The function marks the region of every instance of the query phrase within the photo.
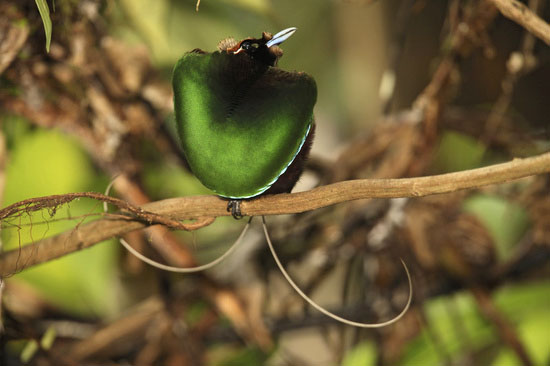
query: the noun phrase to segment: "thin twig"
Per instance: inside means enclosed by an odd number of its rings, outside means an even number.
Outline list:
[[[415,178],[391,179],[369,179],[345,181],[316,188],[305,192],[267,196],[252,200],[242,202],[241,211],[244,216],[274,215],[300,213],[340,203],[359,199],[378,198],[418,197],[477,188],[493,184],[498,184],[525,177],[550,172],[550,153],[545,153],[540,155],[523,159],[515,159],[509,162],[471,170],[439,175]],[[0,256],[0,277],[11,275],[19,270],[17,258],[28,267],[48,261],[81,249],[87,248],[101,241],[118,236],[148,226],[142,219],[102,219],[82,225],[58,235],[35,242],[20,249],[16,249],[6,252]],[[228,216],[227,201],[215,196],[194,196],[169,199],[150,203],[138,207],[145,212],[150,212],[160,216],[166,215],[172,220],[195,219],[209,217]],[[4,216],[1,209],[0,217]]]
[[[517,81],[524,75],[534,69],[537,63],[533,51],[535,42],[535,38],[533,34],[526,30],[520,45],[519,50],[511,53],[507,62],[507,72],[501,83],[501,92],[494,104],[485,126],[485,131],[482,140],[486,146],[490,146],[491,141],[497,134],[495,133],[498,129],[503,121],[504,117],[510,106]],[[529,0],[529,8],[536,13],[540,5],[540,0]]]
[[[516,0],[487,0],[498,8],[503,15],[517,23],[533,34],[548,45],[550,46],[550,24],[549,24],[539,17],[524,4]]]
[[[131,204],[126,201],[99,193],[95,192],[80,192],[78,193],[72,193],[33,198],[17,202],[0,210],[0,221],[16,217],[22,214],[44,209],[48,209],[52,211],[52,216],[60,205],[68,203],[80,198],[89,198],[114,205],[120,209],[129,212],[139,219],[143,220],[151,225],[156,224],[164,225],[170,228],[181,230],[190,231],[196,230],[212,223],[214,220],[201,218],[197,223],[185,224],[165,216],[143,210],[142,208]]]

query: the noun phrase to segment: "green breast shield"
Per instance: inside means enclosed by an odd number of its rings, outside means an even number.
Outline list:
[[[173,75],[174,103],[178,132],[185,155],[192,171],[202,183],[220,196],[236,199],[249,198],[259,195],[271,187],[292,162],[303,145],[313,121],[313,109],[317,95],[316,84],[312,77],[302,72],[289,72],[270,65],[262,58],[243,52],[217,51],[210,54],[197,50],[183,56],[175,67]]]

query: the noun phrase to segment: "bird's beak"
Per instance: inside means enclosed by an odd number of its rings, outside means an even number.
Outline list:
[[[272,46],[281,44],[282,43],[295,33],[297,29],[296,27],[291,27],[281,31],[274,35],[272,39],[267,42],[266,45],[268,48]]]

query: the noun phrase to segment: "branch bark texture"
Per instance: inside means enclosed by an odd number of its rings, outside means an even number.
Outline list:
[[[477,188],[489,185],[502,183],[521,178],[550,172],[550,152],[538,156],[522,159],[515,159],[509,162],[471,170],[425,177],[394,179],[369,179],[345,181],[320,187],[304,192],[267,196],[252,200],[242,202],[241,211],[244,216],[291,214],[305,212],[340,203],[359,199],[415,197],[454,192],[460,190]],[[0,277],[4,277],[26,268],[57,258],[75,251],[89,247],[97,243],[147,226],[148,224],[138,220],[133,221],[125,218],[104,218],[86,224],[80,225],[67,232],[35,242],[24,247],[3,253],[0,257]],[[229,215],[226,209],[227,201],[216,196],[194,196],[168,199],[139,206],[143,210],[177,220],[196,219],[200,221],[210,218]]]
[[[550,24],[549,24],[539,17],[524,4],[516,0],[488,0],[499,9],[500,12],[506,17],[517,23],[534,35],[550,46]]]

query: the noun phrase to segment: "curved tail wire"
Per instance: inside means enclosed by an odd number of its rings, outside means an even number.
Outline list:
[[[140,253],[135,249],[126,241],[122,238],[119,238],[119,242],[133,255],[142,261],[154,267],[167,271],[178,273],[194,273],[206,270],[212,268],[225,259],[231,254],[240,243],[244,237],[250,226],[252,220],[252,216],[241,232],[239,236],[226,252],[211,262],[199,266],[191,267],[179,267],[166,265],[153,260]],[[106,188],[105,195],[108,195],[116,177],[115,177]],[[104,201],[103,206],[104,212],[107,212],[107,203]]]
[[[285,269],[276,253],[268,232],[264,215],[262,218],[262,225],[265,237],[273,257],[279,269],[285,278],[298,294],[315,309],[327,316],[341,323],[352,326],[364,328],[380,328],[395,323],[403,317],[411,305],[413,292],[412,281],[408,268],[403,260],[400,259],[405,270],[407,276],[409,288],[409,297],[406,305],[400,314],[387,321],[379,323],[364,323],[348,320],[337,315],[320,306],[304,293],[296,284]],[[213,267],[229,256],[235,249],[242,240],[249,228],[253,217],[250,217],[248,222],[237,239],[224,254],[212,261],[206,264],[194,267],[178,267],[166,265],[155,261],[147,257],[140,253],[128,244],[123,238],[119,238],[120,243],[133,255],[144,262],[150,265],[163,270],[179,273],[193,273],[203,271]],[[113,179],[106,189],[105,195],[108,195],[114,181]],[[107,212],[107,203],[104,201],[104,211]]]
[[[268,233],[264,215],[262,218],[262,224],[264,232],[269,248],[276,263],[279,269],[288,282],[301,297],[317,310],[327,316],[337,321],[347,325],[364,328],[380,328],[395,323],[403,317],[410,307],[412,300],[413,290],[411,276],[407,267],[404,261],[400,259],[405,270],[407,276],[409,288],[409,295],[407,303],[404,309],[395,317],[387,321],[379,323],[364,323],[352,321],[341,317],[327,310],[316,303],[301,290],[291,278],[280,261],[277,255]]]

